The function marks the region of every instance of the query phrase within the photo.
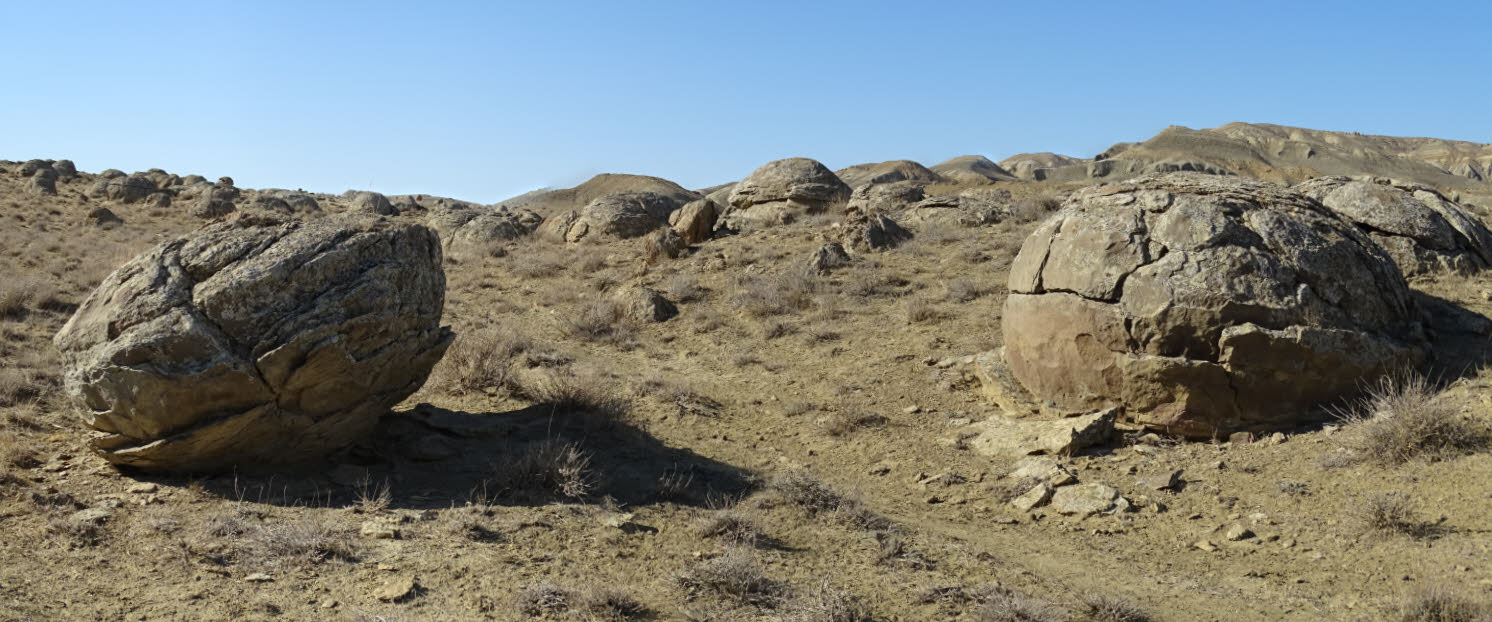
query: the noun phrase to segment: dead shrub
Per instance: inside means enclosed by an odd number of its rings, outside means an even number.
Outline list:
[[[596,415],[608,420],[618,420],[625,417],[631,406],[629,400],[618,386],[595,372],[578,372],[566,368],[551,370],[535,375],[520,386],[518,394],[534,401],[537,405],[557,412],[574,413],[578,412]]]
[[[693,597],[702,592],[709,592],[759,606],[771,607],[779,603],[787,591],[785,586],[767,576],[759,563],[747,549],[733,547],[720,556],[691,564],[677,577],[678,581]]]
[[[769,486],[787,502],[802,509],[811,516],[832,514],[853,525],[866,529],[877,530],[889,527],[889,521],[865,507],[858,497],[840,492],[807,472],[800,470],[780,474],[770,480]]]
[[[42,465],[36,453],[25,438],[9,430],[0,429],[0,472],[4,472],[10,469],[29,469]]]
[[[787,607],[782,618],[785,622],[874,622],[875,618],[864,600],[848,592],[834,588],[826,581],[816,586],[812,591],[798,597]]]
[[[30,307],[48,306],[56,302],[57,291],[54,285],[47,281],[34,277],[8,278],[0,285],[0,318],[16,319],[24,316]]]
[[[1418,375],[1387,376],[1370,388],[1364,396],[1338,415],[1348,426],[1348,443],[1357,458],[1387,465],[1401,464],[1420,457],[1443,458],[1486,450],[1489,445],[1489,432],[1486,426],[1463,415],[1458,407],[1436,391],[1429,381]]]
[[[825,420],[823,427],[825,433],[835,437],[844,436],[864,428],[884,426],[889,420],[881,414],[841,410],[830,414]]]
[[[762,338],[769,340],[780,338],[795,333],[799,329],[794,325],[786,322],[776,321],[772,321],[762,327]]]
[[[619,622],[648,617],[649,609],[639,601],[619,588],[593,587],[579,593],[577,608],[584,620],[598,622]]]
[[[499,461],[495,466],[495,483],[508,493],[527,497],[546,496],[581,499],[587,496],[597,483],[597,474],[591,469],[591,454],[583,449],[579,443],[550,439],[528,446],[524,451]]]
[[[948,282],[945,286],[946,296],[949,301],[961,303],[972,301],[987,295],[992,292],[992,288],[966,277],[960,277]]]
[[[762,529],[757,521],[736,507],[725,507],[712,512],[698,523],[697,532],[701,538],[715,539],[728,545],[751,547],[755,547],[762,538]]]
[[[312,515],[308,514],[291,520],[261,523],[252,525],[238,537],[237,546],[241,560],[252,567],[302,567],[330,560],[354,561],[356,557],[353,538],[348,531],[334,527]]]
[[[355,510],[360,513],[371,515],[380,513],[387,509],[392,499],[391,489],[387,480],[375,485],[370,479],[364,479],[355,486],[355,492],[357,496],[355,503]]]
[[[990,592],[979,607],[975,610],[973,618],[976,622],[1066,622],[1069,618],[1068,611],[1050,602],[1023,593],[1001,589],[997,589]]]
[[[450,508],[442,513],[444,530],[449,534],[466,540],[491,542],[501,540],[501,534],[492,527],[493,508],[484,501],[472,501],[463,506]]]
[[[932,323],[944,318],[943,314],[929,301],[919,297],[908,300],[904,305],[904,311],[906,318],[909,323]]]
[[[636,322],[627,313],[625,308],[621,303],[611,300],[601,300],[584,305],[578,313],[561,324],[561,332],[568,337],[580,339],[584,341],[605,343],[625,347],[631,345],[637,329]]]
[[[0,368],[0,407],[14,406],[30,400],[36,399],[41,393],[32,370],[10,367]]]
[[[543,254],[527,253],[510,253],[508,265],[510,272],[525,279],[543,279],[552,277],[557,275],[565,269],[563,264]]]
[[[1427,526],[1417,520],[1415,504],[1408,496],[1398,492],[1370,496],[1361,502],[1357,509],[1357,517],[1366,531],[1381,534],[1401,534],[1415,536],[1421,534]]]
[[[1079,609],[1079,619],[1088,622],[1149,622],[1151,618],[1145,611],[1126,599],[1100,594],[1089,594],[1082,597]]]
[[[543,582],[526,586],[515,596],[515,607],[520,613],[532,617],[540,617],[568,611],[576,597],[572,591],[550,582]]]
[[[73,547],[90,547],[99,545],[108,539],[108,534],[101,521],[79,520],[64,512],[49,514],[48,525],[51,532],[67,539]]]
[[[905,293],[901,290],[911,283],[899,276],[882,272],[878,266],[862,265],[854,269],[847,280],[841,285],[841,292],[845,295],[857,298],[899,297]]]
[[[512,390],[514,364],[520,356],[535,346],[527,337],[496,329],[484,329],[469,333],[458,335],[441,361],[431,374],[431,385],[452,395],[460,395],[487,391]]]
[[[1049,194],[1040,194],[1020,199],[1010,207],[1011,219],[1018,223],[1029,223],[1044,219],[1061,208],[1061,203],[1056,196]]]
[[[703,300],[709,292],[699,284],[697,278],[689,273],[677,273],[670,279],[666,288],[667,297],[679,303],[693,302]]]
[[[1398,607],[1397,618],[1400,622],[1492,622],[1492,605],[1482,600],[1473,600],[1456,595],[1442,588],[1432,588],[1409,595]]]
[[[756,276],[743,279],[741,292],[735,297],[734,302],[747,313],[756,317],[766,317],[794,313],[811,308],[819,288],[819,282],[816,277],[798,271],[789,271],[770,276]]]

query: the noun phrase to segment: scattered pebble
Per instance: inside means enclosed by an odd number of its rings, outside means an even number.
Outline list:
[[[272,576],[264,573],[255,573],[247,575],[244,579],[245,581],[254,583],[271,582],[274,580]]]

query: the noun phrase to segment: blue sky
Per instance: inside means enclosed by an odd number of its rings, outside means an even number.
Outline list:
[[[572,185],[598,172],[650,173],[696,188],[738,179],[769,159],[807,155],[834,167],[906,157],[928,164],[973,152],[997,159],[1028,150],[1091,156],[1115,142],[1144,139],[1170,124],[1210,128],[1233,120],[1492,142],[1492,3],[1264,2],[725,2],[272,2],[10,3],[0,15],[0,47],[7,61],[0,101],[0,159],[71,158],[84,170],[164,168],[172,172],[234,177],[240,186],[431,193],[490,203],[540,186]]]

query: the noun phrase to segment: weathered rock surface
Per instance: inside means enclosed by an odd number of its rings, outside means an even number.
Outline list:
[[[1310,180],[1297,185],[1294,189],[1316,199],[1363,230],[1391,256],[1404,274],[1409,276],[1440,271],[1467,273],[1485,269],[1492,264],[1492,232],[1465,211],[1462,207],[1428,186],[1379,178],[1354,179],[1334,176]]]
[[[957,195],[943,195],[928,197],[909,206],[902,214],[903,221],[921,227],[931,224],[945,226],[972,227],[996,224],[1011,217],[1011,195],[1007,190],[987,188],[972,188],[961,192]]]
[[[939,174],[916,162],[908,160],[897,160],[884,162],[855,165],[835,172],[836,176],[851,188],[861,188],[866,186],[908,182],[918,185],[923,185],[944,181]]]
[[[619,289],[611,298],[620,305],[627,317],[639,322],[662,322],[676,316],[678,312],[676,305],[657,291],[649,288],[634,285]]]
[[[884,251],[895,247],[911,239],[913,235],[890,218],[880,213],[867,213],[854,211],[847,214],[839,230],[840,241],[849,251],[859,253]]]
[[[589,236],[605,236],[624,239],[642,236],[666,223],[670,214],[679,206],[675,200],[665,195],[649,192],[621,192],[600,197],[585,206],[565,232],[564,239],[568,242],[577,242]]]
[[[1353,393],[1364,381],[1423,360],[1424,332],[1405,280],[1385,253],[1364,233],[1309,197],[1267,183],[1187,173],[1174,173],[1084,189],[1069,200],[1065,208],[1032,233],[1012,265],[1003,320],[1006,359],[1013,374],[1036,397],[1075,412],[1122,404],[1130,417],[1145,425],[1192,437],[1292,424],[1316,405]]]
[[[387,197],[380,193],[368,191],[350,191],[343,194],[344,199],[346,199],[353,210],[360,212],[377,215],[391,216],[399,213]]]
[[[58,173],[52,168],[48,167],[36,170],[27,180],[25,190],[28,194],[40,196],[57,194],[56,187],[56,183],[58,179]]]
[[[1090,483],[1062,487],[1056,489],[1050,500],[1050,508],[1060,514],[1084,517],[1096,514],[1107,514],[1128,511],[1132,505],[1115,489],[1104,484]]]
[[[931,170],[944,179],[948,181],[967,184],[971,183],[986,184],[1002,181],[1012,181],[1016,177],[999,165],[982,156],[974,155],[956,157],[933,166]]]
[[[538,215],[527,209],[492,208],[460,203],[452,203],[433,207],[426,218],[426,225],[438,233],[448,253],[454,255],[491,254],[495,247],[533,233],[542,221]]]
[[[1055,420],[1011,419],[996,416],[968,426],[967,431],[978,434],[967,441],[969,448],[980,455],[1000,457],[1017,457],[1040,454],[1051,455],[1069,455],[1082,449],[1106,443],[1112,437],[1118,410],[1111,408],[1089,415]]]
[[[754,171],[731,190],[728,212],[724,216],[726,226],[739,230],[753,230],[791,222],[804,215],[840,209],[849,199],[852,190],[830,170],[815,160],[804,158],[788,158],[767,163]]]
[[[65,389],[80,407],[88,425],[101,433],[92,444],[110,462],[154,471],[198,471],[309,459],[342,449],[367,434],[386,410],[419,388],[452,339],[449,329],[439,326],[445,292],[438,238],[427,228],[354,217],[340,217],[301,222],[243,214],[158,246],[116,269],[82,305],[54,339],[65,364]]]
[[[925,184],[911,181],[902,181],[891,183],[866,185],[858,188],[853,192],[847,204],[847,210],[896,212],[925,199]]]
[[[853,260],[840,242],[830,242],[820,247],[809,261],[806,268],[809,273],[821,275],[827,275],[836,269],[850,264]]]
[[[103,229],[111,229],[123,224],[123,220],[118,217],[115,213],[108,209],[100,207],[90,211],[85,218],[85,222],[90,225]]]
[[[143,173],[137,173],[126,176],[108,177],[99,180],[90,190],[90,195],[97,198],[124,203],[135,203],[143,200],[152,193],[158,190],[156,183],[147,175]]]
[[[229,183],[224,185],[221,181],[217,184],[202,190],[197,199],[189,210],[189,214],[195,217],[207,219],[220,217],[232,213],[237,209],[234,202],[240,197],[240,191]]]
[[[688,203],[669,214],[668,222],[673,231],[679,235],[685,243],[690,245],[699,244],[711,238],[721,210],[718,204],[709,198],[705,198]]]

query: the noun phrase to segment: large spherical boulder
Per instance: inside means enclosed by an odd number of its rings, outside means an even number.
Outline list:
[[[1309,197],[1266,183],[1188,173],[1146,176],[1124,184],[1085,188],[1029,236],[1012,266],[1003,320],[1006,360],[1014,376],[1036,397],[1070,411],[1122,405],[1133,421],[1181,435],[1201,438],[1241,430],[1261,430],[1295,423],[1315,406],[1349,395],[1376,376],[1417,364],[1423,358],[1424,332],[1405,280],[1385,253],[1364,233]]]
[[[368,191],[348,191],[342,195],[348,202],[352,210],[377,215],[397,215],[398,211],[386,196],[380,193]]]
[[[805,158],[788,158],[767,163],[756,170],[734,187],[729,196],[729,210],[725,217],[725,226],[740,230],[752,230],[790,222],[804,214],[813,214],[843,208],[851,194],[851,188],[820,162]]]
[[[673,211],[679,208],[679,203],[672,198],[659,193],[626,191],[605,195],[590,202],[583,208],[564,234],[567,242],[577,242],[589,236],[628,239],[642,236],[664,225]]]
[[[449,254],[453,256],[465,256],[491,254],[502,245],[533,233],[543,219],[532,211],[522,208],[512,209],[505,207],[484,207],[461,203],[438,204],[430,210],[425,223],[437,232]]]
[[[196,471],[313,459],[346,447],[367,435],[385,411],[418,389],[453,337],[440,323],[445,284],[438,238],[428,228],[349,216],[305,222],[241,214],[151,249],[114,271],[82,305],[54,339],[65,363],[65,387],[98,435],[92,445],[110,462],[155,471]]]
[[[1467,273],[1482,270],[1492,265],[1492,233],[1460,206],[1431,187],[1381,178],[1354,179],[1338,176],[1307,180],[1294,189],[1316,199],[1362,229],[1390,255],[1405,275],[1412,276],[1440,271]]]

